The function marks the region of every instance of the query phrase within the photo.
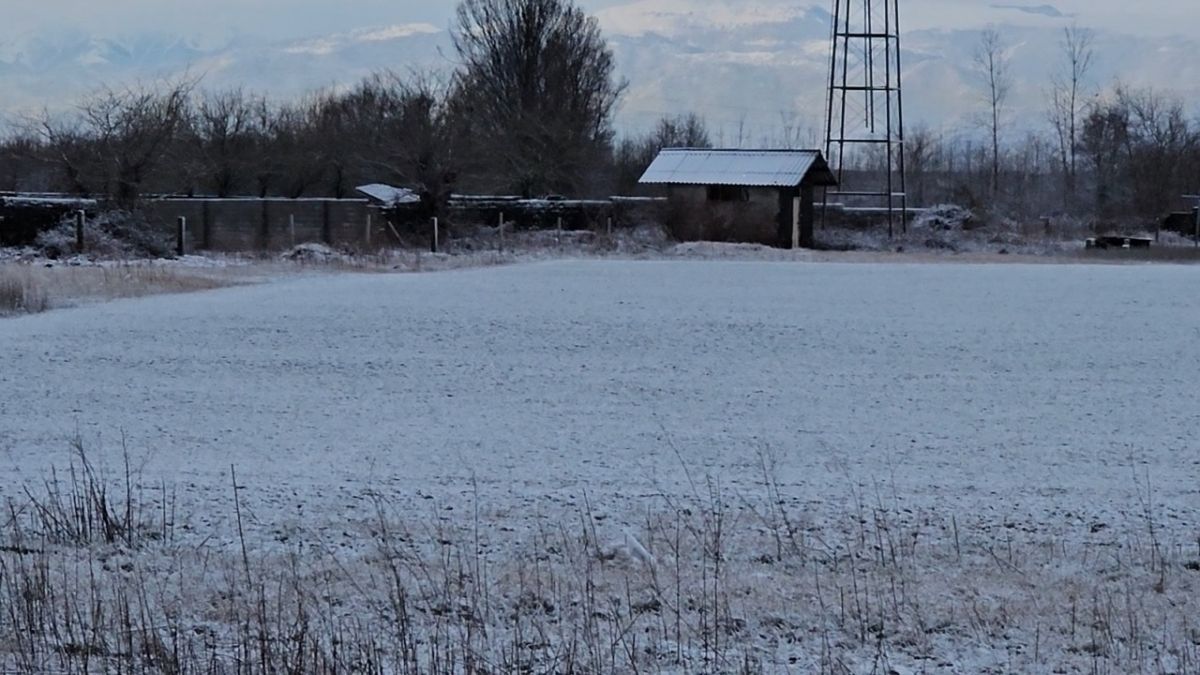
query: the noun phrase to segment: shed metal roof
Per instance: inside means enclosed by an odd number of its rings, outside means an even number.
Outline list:
[[[833,186],[838,183],[818,150],[731,150],[709,149],[664,149],[638,182],[650,185],[718,185],[752,187],[797,187],[808,178],[811,184],[819,186]]]

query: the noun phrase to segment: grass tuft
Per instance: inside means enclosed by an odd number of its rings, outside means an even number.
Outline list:
[[[29,313],[39,313],[45,311],[49,308],[49,301],[45,289],[32,274],[21,268],[13,267],[0,267],[0,316],[7,315]]]

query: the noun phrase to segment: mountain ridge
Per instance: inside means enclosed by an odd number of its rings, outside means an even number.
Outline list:
[[[665,30],[612,29],[607,32],[628,87],[617,125],[628,132],[648,130],[660,116],[690,112],[704,116],[722,144],[796,144],[816,141],[822,124],[828,63],[830,13],[820,8],[792,6],[754,13],[752,4],[744,17],[729,24],[717,22],[724,15],[672,17]],[[10,115],[66,107],[101,83],[110,85],[190,74],[202,76],[204,87],[262,90],[277,98],[295,97],[316,89],[346,86],[377,70],[436,72],[453,68],[453,49],[447,31],[428,23],[399,23],[286,40],[264,41],[240,34],[208,45],[162,32],[107,39],[78,33],[30,36],[21,42],[0,43],[0,90],[8,92],[2,105]],[[969,63],[979,32],[965,29],[921,29],[904,34],[905,84],[910,122],[948,131],[969,127],[980,105]],[[1090,82],[1095,90],[1112,84],[1118,76],[1132,85],[1165,88],[1177,83],[1200,83],[1200,63],[1183,55],[1200,53],[1200,42],[1186,38],[1144,38],[1098,32],[1096,69]],[[1005,28],[1016,84],[1011,114],[1014,128],[1033,129],[1044,123],[1045,93],[1058,53],[1059,27],[1026,25]],[[645,11],[644,3],[635,2],[599,11],[600,18],[614,24],[613,11]],[[1195,100],[1200,84],[1191,84],[1174,93]]]

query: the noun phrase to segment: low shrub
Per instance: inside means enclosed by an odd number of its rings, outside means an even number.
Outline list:
[[[173,253],[169,238],[156,233],[142,215],[136,212],[120,211],[106,211],[84,223],[84,253],[107,258],[157,258],[169,256]],[[57,259],[77,254],[76,227],[74,221],[68,219],[51,229],[40,233],[35,244],[48,258]]]

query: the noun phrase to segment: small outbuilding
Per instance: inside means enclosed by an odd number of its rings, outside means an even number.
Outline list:
[[[758,243],[785,248],[812,247],[815,216],[814,195],[816,187],[837,187],[837,179],[819,150],[664,149],[639,181],[642,185],[666,186],[672,204],[675,235],[682,239]]]

